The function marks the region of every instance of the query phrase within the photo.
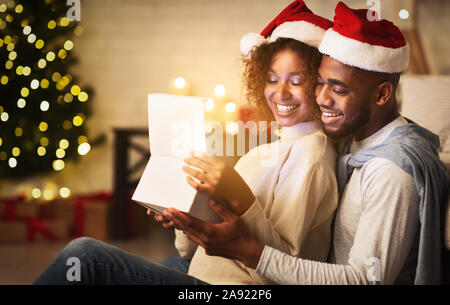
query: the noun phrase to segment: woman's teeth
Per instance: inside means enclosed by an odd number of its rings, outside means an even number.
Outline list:
[[[300,106],[298,105],[284,105],[276,104],[276,106],[279,112],[288,112],[292,111],[298,107]]]
[[[330,113],[324,112],[323,111],[323,115],[327,117],[336,117],[342,115],[340,114]]]

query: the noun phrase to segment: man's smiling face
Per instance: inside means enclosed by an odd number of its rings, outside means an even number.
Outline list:
[[[329,136],[333,138],[342,138],[353,134],[357,138],[365,138],[368,133],[370,136],[370,126],[373,101],[376,100],[376,91],[372,80],[369,75],[356,68],[351,67],[324,55],[319,70],[318,82],[316,89],[316,100],[322,112],[321,120],[322,118],[324,132]]]

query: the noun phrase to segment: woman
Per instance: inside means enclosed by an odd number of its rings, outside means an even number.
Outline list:
[[[317,29],[317,20],[321,24],[328,24],[322,18],[312,14],[301,1],[295,1],[278,16],[261,34],[268,38],[260,46],[253,47],[244,59],[245,70],[244,81],[248,100],[255,105],[261,120],[276,120],[282,128],[279,141],[255,148],[239,160],[234,169],[225,163],[202,154],[194,154],[184,161],[189,165],[183,168],[188,175],[188,182],[195,190],[208,192],[213,198],[228,202],[234,213],[240,216],[251,232],[260,241],[291,255],[325,262],[328,254],[331,237],[330,224],[337,206],[338,196],[335,175],[335,154],[332,144],[320,128],[320,113],[314,99],[314,87],[321,56],[311,40],[321,41],[316,32],[310,35],[298,33],[299,27]],[[192,242],[182,232],[177,230],[175,244],[181,256],[188,260],[192,257],[188,274],[212,284],[271,284],[269,280],[237,261],[216,256],[208,256],[203,249]],[[268,152],[276,156],[277,163],[269,166],[263,164]],[[165,212],[170,220],[163,225],[168,228],[175,225],[170,219],[170,212]],[[295,39],[277,35],[289,33],[291,28]],[[166,265],[173,266],[174,262],[172,257]],[[157,221],[163,221],[163,216],[156,216]]]

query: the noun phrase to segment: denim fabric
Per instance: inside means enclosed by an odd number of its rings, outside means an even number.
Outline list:
[[[161,262],[161,265],[165,266],[183,273],[188,273],[189,268],[191,260],[183,258],[178,255],[173,255],[168,257]]]
[[[120,285],[159,284],[187,285],[208,284],[186,274],[146,260],[126,252],[116,247],[94,239],[86,237],[82,237],[71,241],[58,255],[34,283],[35,285],[44,284],[70,284],[93,285]],[[73,270],[70,258],[75,258],[79,260],[80,272],[80,281],[74,280],[71,276]]]

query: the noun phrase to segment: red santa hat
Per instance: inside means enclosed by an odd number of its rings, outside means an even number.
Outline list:
[[[319,51],[324,54],[347,65],[357,67],[364,70],[389,73],[398,73],[407,69],[409,61],[410,52],[408,44],[398,27],[391,22],[384,19],[373,18],[372,12],[365,9],[352,9],[346,6],[343,2],[339,2],[336,7],[333,27],[327,30],[319,47]]]
[[[318,48],[324,34],[327,29],[331,28],[332,22],[320,16],[313,14],[311,10],[306,6],[303,0],[296,0],[288,6],[272,21],[266,27],[260,34],[254,33],[250,33],[243,36],[240,42],[240,48],[242,53],[248,57],[253,48],[265,43],[270,43],[275,41],[279,38],[289,38],[294,39],[314,47]]]

